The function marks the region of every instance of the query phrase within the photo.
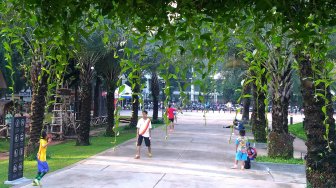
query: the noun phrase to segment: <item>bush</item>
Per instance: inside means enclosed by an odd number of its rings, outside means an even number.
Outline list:
[[[124,126],[123,129],[124,130],[128,130],[126,131],[131,130],[136,130],[137,129],[136,126],[126,125],[128,126]]]
[[[152,120],[152,124],[164,124],[164,120],[162,119],[155,119],[157,120]]]

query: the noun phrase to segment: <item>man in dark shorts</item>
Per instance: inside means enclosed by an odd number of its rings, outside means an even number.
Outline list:
[[[145,145],[147,146],[148,150],[148,156],[151,157],[152,157],[151,148],[151,141],[150,143],[151,135],[151,130],[152,126],[151,125],[151,121],[147,116],[148,112],[147,111],[143,111],[142,113],[143,117],[139,119],[138,123],[137,124],[137,152],[135,158],[135,159],[139,159],[140,157],[140,147],[142,143],[143,140],[145,140]]]
[[[173,131],[174,129],[174,115],[175,117],[174,112],[175,111],[177,110],[170,105],[172,104],[170,104],[168,109],[167,110],[168,118],[170,122],[170,131]]]

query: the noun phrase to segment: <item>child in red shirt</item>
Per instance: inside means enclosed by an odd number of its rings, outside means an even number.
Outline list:
[[[168,118],[170,122],[170,126],[169,124],[170,128],[170,131],[173,131],[174,129],[174,111],[175,111],[177,110],[170,105],[172,104],[170,104],[168,109],[167,110]]]

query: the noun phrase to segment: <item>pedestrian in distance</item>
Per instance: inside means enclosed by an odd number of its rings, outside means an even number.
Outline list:
[[[170,122],[169,126],[169,130],[172,131],[174,130],[174,117],[175,117],[174,113],[176,110],[177,109],[173,108],[171,104],[169,104],[169,108],[167,110],[168,118]]]
[[[178,113],[184,114],[183,113],[183,112],[181,108],[179,106],[175,112],[174,110],[174,117],[176,124],[177,122],[177,117]]]
[[[48,136],[46,132],[46,131],[43,130],[41,134],[39,149],[37,155],[37,164],[38,172],[34,180],[33,181],[33,186],[41,186],[41,184],[40,182],[42,178],[49,170],[49,167],[46,158],[47,147],[51,141],[51,137]]]
[[[151,120],[147,117],[148,113],[147,111],[143,111],[142,114],[143,117],[138,120],[137,127],[137,150],[136,154],[135,159],[139,159],[140,157],[140,148],[144,139],[145,143],[145,144],[148,149],[148,156],[151,157],[152,157],[151,148],[151,130],[152,126],[151,124]]]
[[[241,169],[244,170],[245,161],[246,161],[248,156],[247,155],[247,147],[246,145],[248,141],[247,137],[245,135],[245,130],[243,129],[239,131],[239,135],[235,142],[236,146],[236,150],[235,163],[232,169],[236,169],[238,165],[238,162],[241,161]]]

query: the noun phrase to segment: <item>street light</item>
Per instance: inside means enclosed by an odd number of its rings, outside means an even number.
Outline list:
[[[215,81],[214,97],[214,101],[217,105],[218,100],[217,97],[218,97],[217,94],[218,96],[217,91],[217,80],[220,79],[220,75],[221,77],[220,73],[218,73],[213,76],[213,77]]]
[[[190,101],[193,102],[194,102],[194,94],[195,90],[194,92],[194,86],[192,82],[193,82],[191,77],[190,79],[189,77],[191,85],[190,90]]]

